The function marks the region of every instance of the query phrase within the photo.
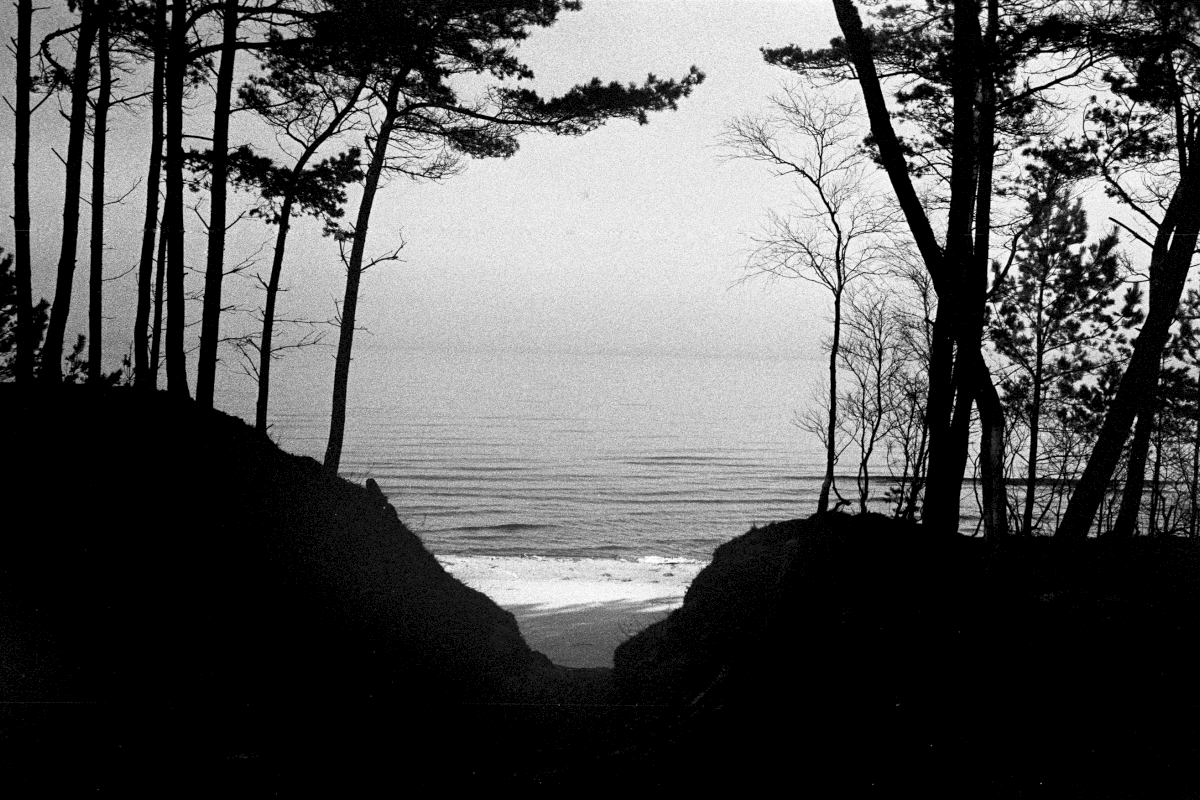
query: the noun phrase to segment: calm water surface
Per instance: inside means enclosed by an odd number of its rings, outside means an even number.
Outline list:
[[[824,459],[813,437],[792,424],[793,413],[811,398],[814,365],[803,361],[528,354],[377,353],[368,350],[354,360],[342,474],[355,481],[375,478],[402,518],[435,553],[639,558],[647,556],[710,558],[713,548],[757,524],[806,516],[814,511]],[[273,399],[272,436],[287,451],[322,459],[328,430],[328,357],[310,369],[285,372]],[[225,402],[227,410],[253,420],[253,388],[244,385]]]

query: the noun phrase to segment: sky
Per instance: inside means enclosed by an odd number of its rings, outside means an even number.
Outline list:
[[[524,351],[789,358],[817,358],[826,304],[820,294],[795,282],[733,284],[743,275],[751,235],[760,231],[768,210],[789,204],[796,188],[755,163],[723,160],[716,141],[730,117],[761,110],[790,74],[764,64],[758,48],[793,43],[818,47],[837,32],[828,0],[722,1],[587,0],[581,12],[565,13],[551,29],[534,31],[518,51],[535,72],[534,88],[551,94],[592,78],[641,82],[647,74],[681,78],[694,63],[707,78],[675,111],[653,114],[648,125],[620,119],[579,138],[529,133],[511,159],[471,161],[463,173],[436,184],[395,179],[380,193],[372,220],[368,253],[384,253],[405,241],[400,263],[382,265],[367,273],[358,318],[371,335],[356,337],[356,348],[477,350],[492,348]],[[131,339],[134,272],[118,277],[136,263],[143,201],[148,112],[143,106],[111,116],[108,198],[128,197],[107,210],[106,365],[113,367]],[[34,293],[52,298],[61,218],[62,168],[55,153],[65,153],[67,128],[53,99],[37,113],[33,155]],[[304,220],[294,225],[282,315],[327,320],[342,296],[343,274],[333,243],[319,236],[317,222]],[[251,258],[263,271],[268,267],[273,229],[250,219],[231,231],[231,261]],[[86,330],[87,208],[85,203],[68,340]],[[262,300],[249,274],[228,277],[226,297],[249,310]],[[200,268],[204,261],[200,216],[190,215],[189,264]],[[223,322],[226,335],[250,328],[249,315],[232,313]],[[12,116],[4,113],[0,133],[6,153],[12,148]],[[199,106],[190,131],[201,134],[211,121]],[[11,216],[11,193],[2,192],[0,214]],[[38,17],[34,34],[50,25],[53,10]],[[125,77],[127,92],[141,89],[137,75]],[[11,87],[11,68],[5,59],[0,81]],[[358,205],[355,195],[347,206],[349,219]],[[237,359],[228,351],[222,358],[230,367]],[[11,230],[0,241],[11,250]]]

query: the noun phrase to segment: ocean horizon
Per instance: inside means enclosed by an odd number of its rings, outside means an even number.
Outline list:
[[[356,482],[374,478],[402,518],[434,554],[636,559],[651,557],[708,560],[716,547],[755,526],[813,514],[824,469],[823,452],[816,438],[792,422],[811,397],[816,363],[786,359],[541,353],[408,351],[385,353],[366,349],[353,363],[341,475]],[[296,370],[279,369],[273,392],[270,435],[284,450],[322,460],[328,431],[328,377],[317,375],[323,361],[310,358]],[[225,393],[226,410],[253,422],[254,386],[247,380]],[[871,510],[886,511],[887,480],[873,483]],[[856,496],[852,461],[839,470],[843,496]]]

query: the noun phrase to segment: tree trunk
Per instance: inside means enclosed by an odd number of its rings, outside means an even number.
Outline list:
[[[954,262],[949,261],[939,245],[923,206],[912,182],[903,148],[892,124],[868,37],[857,9],[851,0],[832,0],[836,15],[860,85],[873,136],[879,149],[879,156],[939,298],[939,312],[935,325],[935,338],[931,356],[929,393],[926,420],[929,427],[929,449],[922,518],[929,527],[942,528],[955,524],[961,481],[955,486],[948,463],[955,448],[951,432],[952,381],[950,367],[957,311],[954,300],[961,275],[952,272]]]
[[[978,62],[981,42],[977,2],[958,0],[954,5],[953,135],[951,156],[950,195],[944,264],[955,271],[948,297],[939,291],[939,307],[948,300],[952,305],[956,353],[954,365],[955,407],[948,446],[940,453],[948,464],[940,471],[945,508],[938,513],[944,528],[957,530],[970,436],[970,411],[975,388],[983,378],[975,362],[982,336],[982,299],[977,290],[975,239],[975,225],[987,223],[976,219],[979,171],[983,152],[977,129]]]
[[[1041,401],[1042,357],[1040,352],[1036,355],[1035,372],[1033,383],[1033,400],[1030,413],[1030,440],[1021,535],[1027,537],[1032,536],[1032,524],[1035,491],[1037,482],[1037,469],[1038,447]]]
[[[986,537],[993,542],[1008,535],[1006,495],[1004,483],[1004,425],[1003,408],[999,395],[992,382],[981,352],[977,352],[977,384],[976,403],[979,409],[982,431],[981,454],[981,479],[983,486],[983,518]]]
[[[184,343],[185,317],[184,278],[185,266],[183,190],[183,108],[188,50],[186,31],[188,8],[187,0],[173,0],[169,50],[166,73],[166,194],[162,235],[167,237],[166,314],[165,349],[168,393],[178,396],[189,397]]]
[[[1122,501],[1115,525],[1108,534],[1116,538],[1127,538],[1135,535],[1139,520],[1142,496],[1144,491],[1146,462],[1153,426],[1153,413],[1145,408],[1139,412],[1128,459],[1126,480],[1122,495]]]
[[[156,0],[155,20],[153,82],[151,106],[151,141],[143,233],[139,265],[137,302],[134,332],[134,364],[135,386],[154,390],[157,371],[150,368],[149,337],[151,306],[151,288],[156,232],[159,213],[159,197],[162,162],[164,80],[167,34],[167,0]]]
[[[1152,472],[1148,529],[1149,535],[1154,536],[1161,532],[1158,526],[1158,511],[1161,494],[1162,435],[1162,421],[1160,417],[1154,437],[1155,441],[1155,458]]]
[[[929,430],[928,425],[922,420],[918,446],[912,469],[912,478],[909,489],[902,518],[908,520],[914,520],[918,501],[921,492],[924,487],[924,466],[926,462]]]
[[[834,317],[829,366],[829,406],[826,448],[826,469],[820,492],[817,511],[823,513],[828,511],[830,491],[833,485],[836,460],[836,444],[835,440],[837,421],[837,361],[840,345],[842,299],[840,290],[834,290]]]
[[[1191,166],[1183,174],[1164,215],[1156,236],[1150,263],[1150,300],[1148,313],[1115,397],[1108,410],[1095,447],[1069,503],[1056,535],[1066,538],[1083,539],[1089,534],[1096,513],[1118,461],[1132,422],[1138,413],[1145,395],[1157,386],[1161,353],[1169,338],[1169,329],[1175,317],[1191,263],[1197,232],[1200,227],[1200,169]]]
[[[1032,378],[1032,399],[1030,411],[1030,440],[1021,535],[1027,537],[1032,536],[1032,523],[1037,474],[1037,465],[1040,425],[1040,416],[1042,397],[1043,369],[1044,365],[1043,322],[1042,318],[1044,303],[1045,275],[1043,274],[1039,287],[1036,312],[1038,321],[1034,345],[1034,372]]]
[[[949,445],[945,450],[944,491],[943,526],[946,531],[957,531],[961,518],[962,493],[969,453],[972,410],[974,398],[974,365],[968,360],[972,352],[963,348],[961,344],[956,349],[954,380],[955,393],[954,412],[949,431]]]
[[[55,294],[40,361],[40,378],[49,383],[59,383],[62,379],[62,352],[67,320],[70,310],[78,243],[82,164],[87,112],[88,83],[92,44],[95,33],[95,17],[93,0],[80,0],[81,19],[78,33],[71,93],[71,110],[66,165],[63,212],[63,224]]]
[[[267,287],[259,354],[258,388],[256,410],[256,431],[266,433],[269,402],[271,365],[273,348],[273,328],[276,310],[276,306],[295,196],[293,187],[289,187],[288,193],[283,198],[271,271]],[[360,81],[348,98],[342,109],[331,119],[329,125],[305,148],[291,170],[294,176],[302,174],[308,163],[329,138],[336,134],[355,107],[365,86],[365,81]]]
[[[275,315],[276,302],[290,222],[291,210],[294,202],[293,195],[289,192],[283,201],[270,276],[267,287],[259,354],[258,388],[256,410],[256,430],[263,433],[267,432],[267,416],[269,401],[270,374],[273,344],[273,327]],[[299,161],[295,171],[302,169],[302,165]]]
[[[969,32],[983,44],[979,49],[978,106],[976,113],[974,150],[977,163],[974,227],[974,280],[973,305],[976,315],[972,330],[973,355],[978,354],[975,373],[976,399],[982,430],[981,451],[985,537],[992,541],[1007,535],[1007,493],[1005,487],[1005,429],[1004,408],[981,353],[987,298],[987,277],[990,264],[990,219],[995,151],[995,120],[996,112],[994,63],[999,26],[997,0],[987,0],[987,27],[980,33],[977,15],[969,25]]]
[[[89,320],[88,383],[98,387],[103,383],[102,354],[104,227],[107,118],[111,100],[112,83],[109,32],[110,0],[100,0],[96,10],[98,17],[97,40],[97,58],[99,66],[99,87],[94,111],[91,209],[89,297]]]
[[[32,87],[29,69],[31,44],[31,24],[33,9],[31,0],[17,0],[17,34],[15,45],[16,82],[14,148],[14,192],[15,264],[17,288],[17,346],[16,379],[19,384],[27,384],[33,379],[37,332],[34,327],[31,279],[29,188],[29,161],[31,116],[30,97]]]
[[[982,296],[971,293],[972,284],[986,281],[987,251],[975,252],[976,240],[986,243],[991,175],[987,159],[993,154],[992,132],[994,110],[985,96],[977,109],[979,54],[992,51],[997,26],[998,5],[988,2],[988,44],[985,48],[979,24],[980,3],[964,0],[954,4],[955,72],[952,89],[954,104],[954,140],[952,146],[951,193],[945,252],[940,248],[910,177],[903,149],[893,128],[867,35],[852,0],[832,1],[861,90],[879,155],[939,298],[939,326],[945,314],[947,326],[936,339],[930,370],[929,414],[930,444],[923,518],[929,527],[956,530],[969,434],[969,405],[973,397],[987,403],[995,391],[985,369],[975,369],[982,328]],[[984,446],[993,465],[985,470],[989,481],[1003,482],[1003,409],[988,408]],[[957,345],[955,368],[957,389],[964,397],[956,402],[955,420],[950,419],[949,335]],[[986,516],[1004,530],[1003,502],[999,510],[992,508]],[[994,486],[984,493],[995,499],[1003,499]],[[974,275],[976,264],[983,265],[983,275]]]
[[[210,212],[201,334],[197,374],[196,402],[203,408],[213,407],[217,353],[219,338],[226,224],[229,135],[229,124],[238,22],[238,0],[226,0],[224,7],[222,50],[216,90],[212,145]]]
[[[354,231],[350,257],[347,265],[347,278],[340,325],[338,349],[336,357],[329,437],[324,462],[325,469],[334,475],[338,471],[343,446],[349,373],[358,295],[370,216],[387,154],[389,143],[398,115],[396,107],[403,79],[401,72],[401,77],[394,78],[389,88],[385,115],[377,133],[363,189],[363,193]]]
[[[874,341],[874,413],[865,448],[860,461],[860,513],[865,515],[868,511],[870,477],[869,460],[879,439],[879,433],[883,423],[884,407],[883,399],[884,389],[884,361],[886,354],[885,343],[881,337]],[[880,328],[879,337],[885,335]]]
[[[1200,420],[1194,420],[1196,427],[1193,440],[1193,447],[1191,471],[1190,502],[1189,537],[1195,539],[1197,531],[1197,502],[1200,491],[1198,484],[1200,480]]]
[[[160,367],[160,359],[163,322],[163,309],[167,237],[163,234],[159,235],[154,296],[154,310],[149,368],[150,374],[148,389],[157,390]],[[159,231],[166,228],[165,209]]]
[[[922,522],[938,529],[957,524],[957,514],[951,511],[951,493],[947,491],[948,481],[944,475],[950,465],[946,454],[950,446],[952,411],[954,400],[953,363],[954,358],[952,312],[949,308],[943,311],[940,306],[934,321],[933,338],[930,355],[928,395],[926,401],[926,422],[928,429],[928,456],[926,465]]]

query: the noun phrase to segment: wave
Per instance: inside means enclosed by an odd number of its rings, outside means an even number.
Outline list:
[[[554,524],[520,523],[504,523],[495,525],[482,525],[462,526],[434,529],[428,532],[433,533],[488,533],[493,532],[508,533],[556,529],[562,526]]]
[[[703,560],[684,557],[646,556],[636,558],[637,563],[650,564],[681,564],[708,563]]]

